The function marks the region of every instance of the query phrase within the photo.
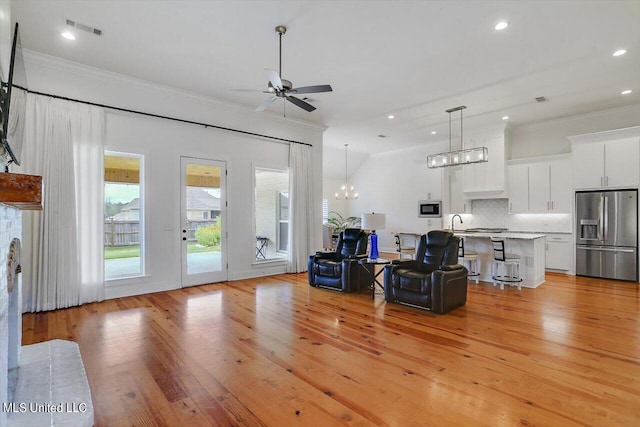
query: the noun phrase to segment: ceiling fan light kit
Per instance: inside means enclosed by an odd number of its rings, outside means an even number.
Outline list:
[[[463,165],[477,163],[488,162],[488,151],[487,147],[477,147],[468,149],[464,149],[463,130],[463,122],[462,111],[467,108],[464,105],[446,110],[449,115],[449,151],[441,153],[433,154],[427,156],[427,168],[436,168]],[[451,112],[460,111],[460,129],[461,149],[453,151],[451,149]]]
[[[292,95],[300,94],[329,92],[333,91],[331,85],[320,85],[306,86],[294,88],[291,81],[282,78],[282,36],[286,33],[287,29],[284,25],[280,25],[274,28],[279,37],[279,71],[267,69],[268,81],[267,90],[261,92],[272,95],[264,101],[256,110],[257,112],[265,111],[273,102],[279,98],[284,99],[301,108],[308,112],[314,111],[316,107],[302,99],[298,98]]]

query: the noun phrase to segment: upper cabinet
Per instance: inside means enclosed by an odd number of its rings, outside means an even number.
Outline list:
[[[470,199],[487,198],[502,198],[506,197],[505,184],[506,173],[505,152],[505,127],[499,127],[477,131],[472,131],[467,133],[468,137],[465,140],[465,148],[481,147],[483,146],[488,148],[488,162],[471,164],[462,166],[463,170],[463,190],[465,197]]]
[[[573,136],[568,137],[572,143],[573,173],[573,182],[575,189],[592,189],[638,187],[640,180],[640,127],[633,127],[624,129]]]
[[[463,190],[463,167],[469,167],[467,166],[456,166],[454,167],[449,167],[447,171],[449,180],[449,208],[448,212],[453,214],[458,213],[456,214],[471,213],[471,208],[470,201],[466,199]]]
[[[570,213],[572,197],[571,184],[571,163],[567,156],[557,157],[552,158],[544,158],[524,161],[509,165],[508,169],[509,183],[509,213]]]

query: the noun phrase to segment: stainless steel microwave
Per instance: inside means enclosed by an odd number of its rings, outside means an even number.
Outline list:
[[[419,203],[418,212],[418,216],[422,218],[438,218],[442,217],[442,200],[422,200],[417,203]]]

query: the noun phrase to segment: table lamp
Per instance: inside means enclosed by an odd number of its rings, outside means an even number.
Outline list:
[[[376,230],[381,230],[385,228],[385,214],[377,214],[372,212],[372,213],[362,214],[361,219],[361,225],[362,229],[367,230],[371,230],[371,236],[370,234],[371,242],[370,253],[369,258],[373,259],[377,259],[379,257],[378,246]]]

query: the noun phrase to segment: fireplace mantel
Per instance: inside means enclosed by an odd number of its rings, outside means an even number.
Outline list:
[[[42,195],[43,191],[42,184],[42,176],[8,173],[0,173],[0,204],[2,204],[23,210],[42,210]]]

